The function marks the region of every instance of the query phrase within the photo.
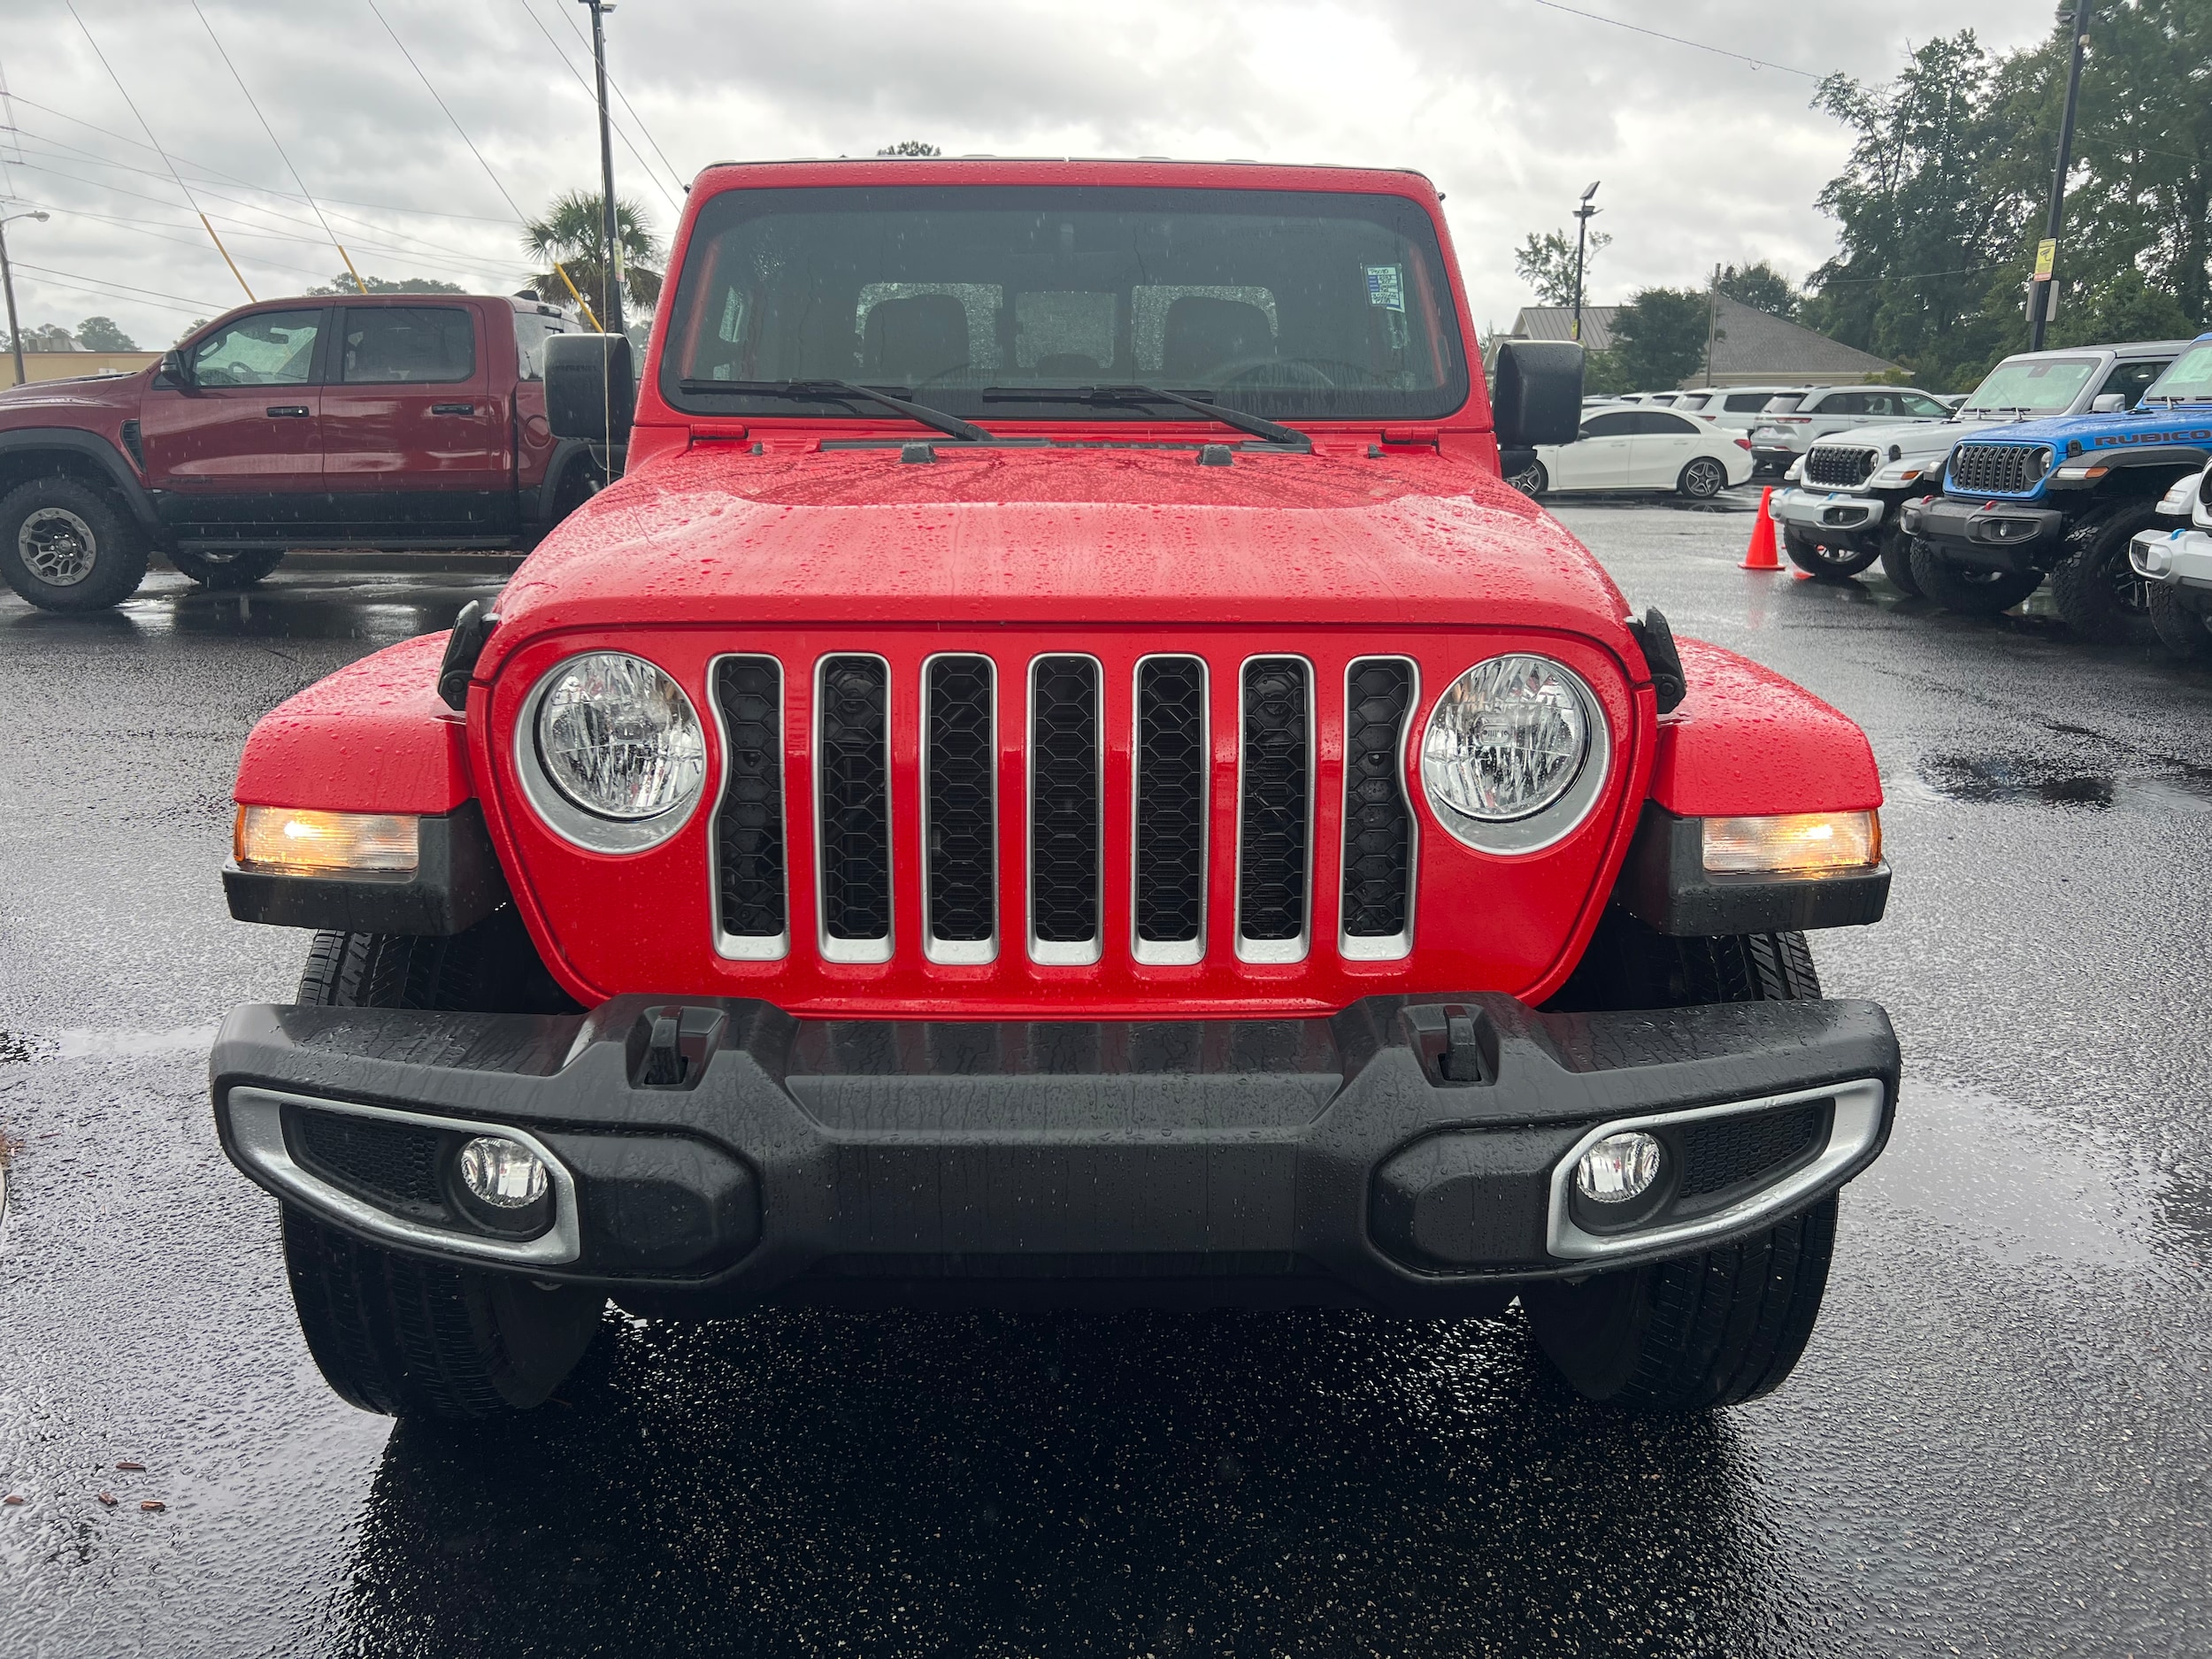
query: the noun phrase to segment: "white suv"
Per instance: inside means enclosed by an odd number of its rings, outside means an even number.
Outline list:
[[[1829,387],[1774,398],[1751,432],[1755,461],[1762,467],[1782,471],[1803,454],[1814,440],[1855,427],[1949,419],[1950,412],[1933,396],[1917,388],[1886,386]]]
[[[1680,411],[1692,413],[1732,431],[1748,433],[1762,421],[1763,413],[1778,396],[1801,397],[1812,388],[1804,387],[1758,386],[1694,388],[1683,393],[1672,407]]]

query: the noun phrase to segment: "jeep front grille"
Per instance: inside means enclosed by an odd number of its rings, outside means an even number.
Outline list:
[[[1877,450],[1863,448],[1816,445],[1809,451],[1802,475],[1807,484],[1833,488],[1855,488],[1863,483],[1875,469],[1878,457]]]
[[[1342,733],[1343,816],[1333,933],[1340,955],[1356,961],[1400,959],[1411,952],[1419,846],[1404,758],[1419,696],[1416,664],[1397,656],[1354,658],[1324,718],[1312,664],[1298,655],[1258,655],[1235,665],[1236,791],[1233,844],[1216,848],[1210,664],[1196,654],[1144,655],[1114,697],[1094,656],[1051,652],[1009,664],[975,649],[928,656],[910,687],[875,654],[826,654],[813,665],[811,709],[794,710],[788,669],[764,654],[718,657],[710,671],[726,761],[710,839],[718,949],[731,959],[781,960],[806,931],[791,924],[790,817],[803,779],[813,819],[795,832],[815,849],[814,940],[822,959],[843,963],[887,962],[909,948],[893,937],[895,895],[918,892],[925,958],[943,964],[987,964],[1011,948],[1041,966],[1084,966],[1118,948],[1142,964],[1195,964],[1225,943],[1245,963],[1298,963],[1313,947],[1317,769],[1324,731]],[[1109,887],[1126,882],[1125,944],[1106,938]],[[1230,938],[1209,937],[1210,891],[1233,895]],[[1127,841],[1104,820],[1109,797],[1128,803]],[[784,760],[794,723],[811,741],[811,756]],[[1025,799],[1002,803],[1000,780],[1019,776]],[[1009,872],[1001,841],[1026,836]]]
[[[2035,445],[1970,442],[1960,443],[1952,450],[1948,472],[1948,487],[1964,494],[2019,495],[2032,492],[2050,466],[2051,450]]]

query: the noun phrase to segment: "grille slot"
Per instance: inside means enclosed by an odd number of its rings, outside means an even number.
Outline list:
[[[1817,1147],[1831,1102],[1822,1101],[1790,1109],[1701,1120],[1685,1126],[1682,1134],[1684,1172],[1679,1195],[1682,1200],[1705,1196],[1771,1178],[1805,1158]]]
[[[1310,752],[1312,672],[1304,659],[1289,656],[1250,658],[1243,666],[1240,680],[1241,764],[1237,879],[1238,954],[1247,961],[1290,962],[1302,960],[1307,952],[1311,803]]]
[[[1835,488],[1853,488],[1863,483],[1874,470],[1878,457],[1874,449],[1838,446],[1816,446],[1808,452],[1803,475],[1806,483]]]
[[[1202,958],[1207,840],[1207,672],[1203,660],[1191,657],[1156,657],[1141,659],[1137,671],[1134,764],[1133,899],[1136,958],[1152,964],[1195,963]]]
[[[997,914],[995,679],[992,660],[979,655],[932,657],[924,665],[924,810],[926,951],[933,961],[972,964],[990,962],[996,955]]]
[[[2050,449],[2030,445],[1963,442],[1953,449],[1949,464],[1950,487],[1968,494],[2024,494],[2032,492],[2050,465]]]
[[[1345,716],[1345,787],[1341,952],[1350,959],[1386,960],[1403,956],[1411,949],[1415,826],[1404,781],[1405,733],[1415,700],[1416,672],[1411,662],[1399,657],[1356,659],[1348,668]]]
[[[1102,834],[1099,664],[1092,657],[1069,655],[1040,657],[1032,664],[1030,693],[1030,954],[1036,962],[1058,964],[1088,964],[1101,957],[1101,839]]]
[[[449,1220],[438,1175],[439,1132],[347,1114],[288,1107],[284,1113],[289,1148],[296,1161],[311,1171],[384,1208],[424,1219]]]
[[[817,701],[817,764],[820,881],[824,955],[836,961],[887,961],[891,953],[891,857],[887,665],[880,657],[852,655],[825,657],[820,664]]]
[[[787,873],[782,772],[784,737],[781,666],[773,657],[725,657],[715,664],[714,693],[723,727],[727,760],[725,785],[715,823],[718,946],[723,955],[743,959],[780,959],[788,950]]]

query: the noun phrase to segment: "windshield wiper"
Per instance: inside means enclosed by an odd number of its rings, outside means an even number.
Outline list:
[[[1311,453],[1310,437],[1301,431],[1233,408],[1215,403],[1176,391],[1139,384],[1071,387],[991,387],[984,388],[981,397],[1034,401],[1112,403],[1164,403],[1181,406],[1253,436],[1259,437],[1303,453]]]
[[[687,379],[679,381],[679,389],[687,394],[713,393],[816,399],[829,397],[872,402],[964,442],[995,442],[998,436],[984,428],[943,412],[864,385],[835,379],[819,379],[761,382]]]

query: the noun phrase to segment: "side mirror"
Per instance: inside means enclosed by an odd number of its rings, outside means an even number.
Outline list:
[[[543,345],[543,370],[548,421],[555,436],[619,443],[626,441],[633,421],[636,393],[630,342],[619,334],[578,333],[549,336]]]
[[[2130,406],[2129,399],[2123,393],[2104,393],[2097,396],[2092,400],[2091,413],[2113,413],[2125,411]]]
[[[183,349],[171,349],[164,354],[160,359],[154,384],[182,388],[193,384],[190,359]]]
[[[1581,344],[1569,342],[1509,341],[1500,346],[1496,358],[1493,404],[1496,439],[1502,449],[1571,442],[1578,435],[1582,412],[1585,355]]]

